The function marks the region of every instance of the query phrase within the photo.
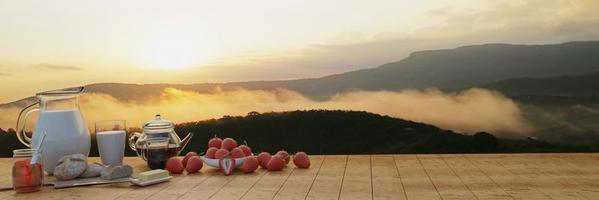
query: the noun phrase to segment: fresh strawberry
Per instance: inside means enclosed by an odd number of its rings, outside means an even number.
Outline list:
[[[217,148],[215,147],[211,147],[207,149],[206,154],[205,153],[206,158],[214,159],[215,157],[216,152],[220,149]]]
[[[297,152],[293,157],[293,163],[299,168],[309,168],[310,166],[310,161],[308,155],[304,152]]]
[[[245,156],[250,156],[252,155],[252,151],[250,147],[246,145],[241,145],[237,147],[239,148],[244,152]]]
[[[180,159],[176,157],[172,157],[170,158],[169,158],[166,164],[166,171],[167,169],[170,173],[179,174],[183,172],[184,168]]]
[[[230,154],[230,152],[228,150],[224,149],[220,149],[216,151],[215,156],[216,159],[222,159]]]
[[[197,156],[199,155],[195,152],[188,152],[185,156],[182,161],[183,167],[186,167],[187,163],[189,158],[193,156]]]
[[[188,173],[195,173],[199,171],[203,167],[203,163],[199,156],[192,156],[188,159],[187,164],[187,165],[185,168]]]
[[[240,168],[242,172],[247,173],[251,173],[255,171],[258,167],[258,159],[254,156],[249,156],[245,158],[243,163]]]
[[[230,153],[231,153],[231,157],[234,158],[240,158],[245,157],[245,153],[239,148],[237,147],[233,149]]]
[[[220,149],[222,145],[222,141],[223,142],[221,138],[218,138],[215,134],[214,138],[210,139],[208,143],[208,147],[214,147],[218,149]]]
[[[290,161],[290,158],[288,152],[283,150],[278,151],[275,155],[280,155],[285,161],[287,165]]]
[[[263,152],[259,154],[257,158],[259,162],[259,164],[262,168],[267,169],[267,165],[271,158],[271,157],[270,153],[266,152]]]
[[[267,169],[270,171],[279,171],[283,169],[286,165],[284,158],[279,155],[275,155],[274,157],[273,155],[267,165]]]
[[[220,148],[225,149],[230,151],[237,147],[237,143],[234,139],[230,138],[225,138],[222,142],[222,147]]]

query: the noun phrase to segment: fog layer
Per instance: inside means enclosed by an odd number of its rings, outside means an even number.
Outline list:
[[[339,94],[326,101],[318,101],[312,100],[294,91],[282,89],[271,91],[261,91],[240,89],[231,91],[219,91],[211,93],[200,93],[169,88],[164,90],[161,95],[143,101],[127,102],[120,101],[106,94],[92,93],[85,93],[80,98],[81,110],[90,127],[96,120],[126,119],[129,126],[139,126],[159,113],[164,117],[177,123],[202,120],[221,117],[225,115],[244,115],[252,111],[262,112],[319,109],[334,109],[366,111],[435,125],[445,129],[449,129],[461,132],[472,133],[482,131],[486,131],[498,134],[527,134],[534,130],[524,119],[518,105],[511,100],[496,92],[476,88],[454,93],[445,93],[435,89],[423,90],[405,90],[397,92],[385,91],[356,91]],[[14,127],[18,112],[18,108],[0,108],[0,128]]]

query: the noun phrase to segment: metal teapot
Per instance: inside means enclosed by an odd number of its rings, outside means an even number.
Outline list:
[[[148,153],[151,141],[163,139],[165,142],[165,146],[162,147],[168,152],[165,158],[168,158],[176,156],[181,152],[191,139],[194,133],[189,133],[185,138],[181,140],[177,134],[174,129],[174,123],[168,120],[162,118],[160,114],[156,114],[154,119],[149,121],[144,124],[143,129],[143,133],[134,132],[130,136],[128,141],[129,145],[132,150],[136,151],[137,155],[147,161],[148,161]]]

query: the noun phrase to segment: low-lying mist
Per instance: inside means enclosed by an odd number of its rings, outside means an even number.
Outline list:
[[[129,126],[140,126],[159,112],[164,118],[177,122],[196,121],[221,117],[225,115],[244,115],[252,111],[260,112],[321,109],[361,110],[435,125],[445,129],[449,129],[461,132],[470,133],[485,131],[497,134],[529,134],[533,128],[523,119],[521,111],[517,104],[497,92],[476,88],[454,93],[445,93],[435,89],[423,90],[405,90],[397,92],[387,91],[356,91],[339,94],[326,101],[317,101],[309,99],[297,92],[284,89],[272,91],[248,90],[241,89],[230,91],[218,91],[211,93],[200,93],[169,88],[164,90],[161,95],[141,101],[129,102],[120,101],[109,95],[96,93],[85,93],[80,98],[81,111],[91,127],[94,121],[116,119],[126,119]],[[0,110],[0,128],[14,127],[18,112],[18,108],[5,108]]]

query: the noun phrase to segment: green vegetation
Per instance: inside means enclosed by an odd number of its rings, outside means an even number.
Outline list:
[[[517,140],[499,139],[489,133],[481,132],[472,136],[441,129],[434,126],[365,112],[347,111],[309,110],[311,111],[299,111],[271,113],[262,113],[253,112],[245,116],[226,116],[216,119],[178,124],[175,130],[182,136],[194,131],[195,135],[183,153],[190,151],[204,152],[207,147],[207,141],[216,134],[220,137],[232,137],[241,142],[245,140],[252,146],[254,152],[267,151],[273,153],[283,148],[289,152],[304,151],[310,154],[379,154],[402,153],[484,153],[507,152],[573,152],[594,151],[598,150],[589,146],[581,146],[559,145],[533,139]],[[0,130],[0,157],[12,157],[12,150],[25,147],[19,143],[12,129],[8,131]],[[90,155],[97,156],[96,143],[93,139]],[[126,154],[132,156],[136,154],[127,147]]]
[[[482,132],[473,135],[465,135],[446,130],[440,129],[434,126],[365,112],[348,111],[309,110],[311,111],[301,111],[270,113],[261,114],[253,112],[245,116],[226,116],[222,118],[190,123],[179,124],[176,131],[183,136],[189,132],[197,133],[185,151],[205,151],[207,141],[216,134],[220,137],[232,137],[240,141],[247,140],[255,152],[266,151],[273,152],[282,149],[292,152],[305,151],[311,154],[369,154],[392,153],[483,153],[506,152],[570,152],[593,151],[597,150],[589,146],[579,146],[552,144],[547,142],[529,139],[523,140],[499,139],[491,134]]]

